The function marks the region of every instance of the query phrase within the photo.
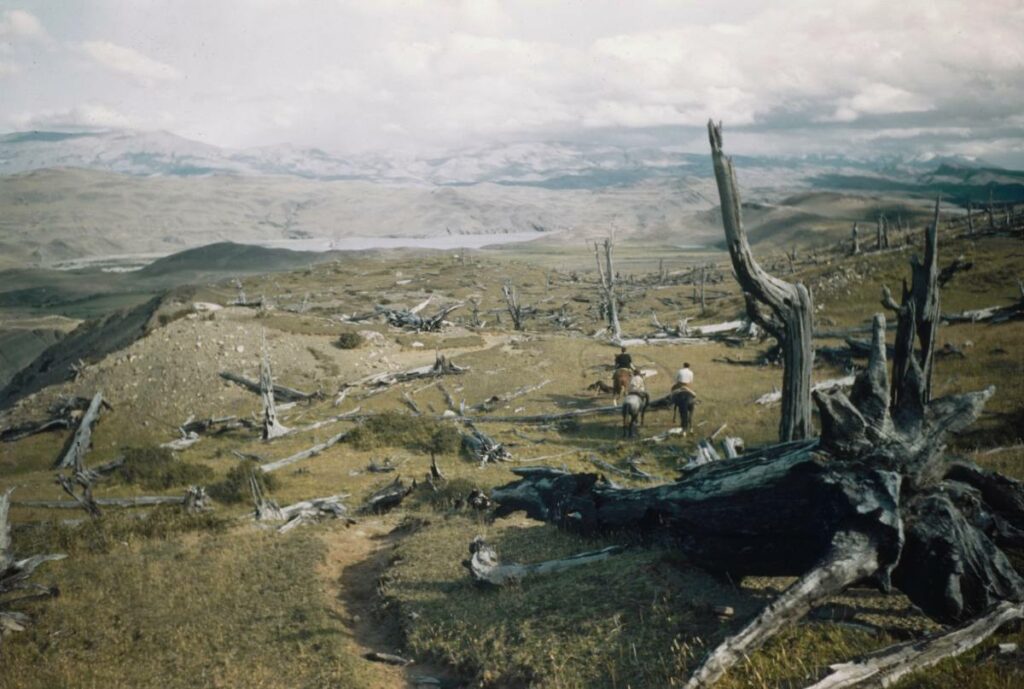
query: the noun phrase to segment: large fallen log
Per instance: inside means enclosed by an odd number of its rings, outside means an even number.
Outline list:
[[[191,487],[183,496],[138,496],[123,498],[94,498],[94,502],[101,507],[130,508],[150,507],[166,505],[178,505],[191,506],[198,510],[206,505],[206,490],[200,487]],[[17,507],[55,509],[81,509],[81,504],[73,500],[26,500],[13,502]]]
[[[384,372],[370,375],[345,385],[346,388],[358,386],[373,388],[384,388],[396,384],[424,378],[436,378],[448,375],[459,375],[466,372],[470,368],[457,365],[442,354],[437,354],[433,364],[395,372]]]
[[[962,623],[1005,601],[1018,605],[1024,598],[1024,580],[1014,568],[1000,546],[1024,540],[1024,486],[961,463],[950,467],[944,452],[946,437],[976,420],[994,389],[923,401],[924,384],[910,363],[899,406],[891,408],[885,341],[885,318],[875,316],[871,358],[848,394],[838,389],[814,393],[823,432],[820,439],[779,445],[691,468],[675,483],[636,489],[614,487],[593,474],[576,474],[545,467],[513,469],[521,479],[492,491],[498,517],[522,510],[529,516],[584,533],[634,534],[645,541],[668,543],[694,564],[734,580],[744,576],[797,576],[797,581],[759,615],[709,653],[691,678],[689,688],[708,687],[733,665],[825,597],[859,583],[901,590],[923,613],[942,623]]]
[[[8,516],[12,489],[8,489],[0,497],[0,644],[6,633],[23,631],[30,620],[29,616],[15,609],[32,600],[57,596],[60,591],[55,587],[47,587],[29,582],[36,569],[44,563],[62,559],[66,556],[62,554],[42,554],[16,560],[11,552],[10,526]]]

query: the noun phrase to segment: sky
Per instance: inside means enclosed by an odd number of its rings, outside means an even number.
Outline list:
[[[703,126],[709,118],[724,121],[728,151],[747,154],[964,155],[1024,168],[1024,0],[907,0],[900,2],[805,0],[629,0],[47,0],[0,0],[0,131],[91,127],[165,130],[214,145],[236,148],[288,143],[339,152],[398,151],[423,154],[509,142],[549,140],[667,146],[704,153],[707,147]]]

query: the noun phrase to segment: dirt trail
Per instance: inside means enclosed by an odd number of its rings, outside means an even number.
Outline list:
[[[362,520],[354,526],[332,530],[322,536],[327,546],[327,555],[318,572],[324,582],[335,611],[348,630],[348,642],[354,655],[361,657],[370,652],[386,653],[409,657],[402,649],[397,620],[382,618],[376,608],[378,599],[378,580],[387,567],[392,554],[395,537],[388,535],[400,520],[392,515]],[[417,662],[404,668],[366,660],[367,685],[373,689],[398,689],[459,686],[443,667]],[[442,683],[419,681],[425,678],[441,679]]]

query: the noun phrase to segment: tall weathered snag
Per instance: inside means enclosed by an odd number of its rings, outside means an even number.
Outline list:
[[[810,389],[813,358],[811,317],[813,304],[810,292],[803,284],[786,282],[767,273],[754,258],[742,226],[740,197],[732,162],[722,151],[721,126],[709,121],[708,128],[716,180],[720,196],[724,229],[734,270],[742,290],[770,308],[771,316],[766,317],[748,307],[748,315],[779,339],[783,352],[784,375],[783,379],[779,436],[781,441],[803,439],[812,435]]]

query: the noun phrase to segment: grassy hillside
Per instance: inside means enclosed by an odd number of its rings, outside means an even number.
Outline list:
[[[462,565],[470,538],[481,533],[509,560],[537,561],[621,541],[620,537],[588,541],[518,517],[494,521],[463,506],[467,493],[511,481],[510,466],[543,464],[593,472],[592,456],[618,466],[631,457],[661,480],[670,481],[694,448],[696,437],[676,437],[662,444],[623,441],[617,416],[590,416],[562,424],[480,423],[480,428],[511,448],[513,463],[479,467],[449,443],[431,444],[452,431],[442,391],[430,381],[407,382],[377,395],[356,387],[335,407],[335,392],[365,375],[431,363],[439,350],[470,371],[441,381],[455,400],[471,406],[525,386],[544,385],[495,409],[517,416],[609,404],[585,387],[604,377],[616,349],[598,340],[592,252],[583,246],[544,251],[531,247],[457,258],[447,253],[350,255],[294,272],[244,278],[245,289],[287,307],[309,298],[306,313],[227,307],[209,316],[190,312],[191,301],[230,302],[236,291],[227,281],[200,286],[169,307],[178,314],[85,367],[77,379],[39,390],[1,418],[2,425],[40,416],[59,394],[89,395],[101,388],[114,406],[97,425],[88,464],[96,465],[132,448],[149,448],[177,437],[176,427],[191,415],[254,417],[259,397],[216,377],[224,369],[255,376],[264,335],[278,383],[324,393],[324,399],[282,410],[283,423],[296,428],[359,406],[363,413],[390,413],[344,442],[276,473],[271,496],[281,504],[342,492],[353,509],[394,475],[368,472],[369,463],[390,460],[404,479],[421,483],[395,513],[359,516],[353,526],[335,520],[279,535],[252,524],[245,493],[200,518],[157,509],[141,520],[107,510],[102,519],[70,526],[60,520],[82,514],[16,506],[14,546],[18,554],[58,550],[70,556],[39,571],[38,582],[60,586],[62,597],[32,604],[30,631],[5,638],[0,687],[100,686],[404,687],[426,674],[458,687],[657,687],[680,686],[703,651],[731,632],[789,582],[784,579],[717,580],[665,549],[638,547],[598,565],[495,592],[473,586]],[[900,597],[857,588],[837,598],[760,651],[721,684],[729,689],[805,686],[833,663],[935,627]],[[967,357],[938,359],[934,384],[938,395],[998,386],[981,424],[955,438],[953,451],[1024,479],[1020,418],[1024,411],[1024,322],[999,325],[961,324],[942,327],[938,345],[955,344]],[[752,447],[774,440],[779,408],[752,404],[782,379],[778,367],[736,367],[723,359],[754,359],[771,343],[633,347],[636,361],[657,373],[648,383],[653,396],[668,392],[672,372],[687,360],[698,375],[697,438],[725,424]],[[691,285],[629,283],[629,276],[683,271],[711,259],[729,276],[725,255],[624,243],[618,248],[625,300],[622,325],[628,334],[648,332],[653,311],[664,324],[692,316],[691,326],[730,319],[743,311],[732,278],[708,287],[715,297],[702,317]],[[793,269],[814,290],[818,330],[864,325],[877,309],[881,284],[896,288],[908,272],[908,249],[855,257],[802,251]],[[942,293],[944,312],[1008,303],[1016,299],[1016,279],[1024,270],[1024,247],[1018,238],[967,239],[942,236],[941,264],[961,254],[975,263]],[[264,444],[245,429],[207,438],[176,455],[182,465],[207,467],[208,485],[221,484],[239,465],[238,452],[268,461],[288,456],[359,422],[345,421]],[[1010,689],[1024,682],[1021,666],[988,656],[995,641],[1024,643],[1024,635],[1011,629],[972,653],[903,682],[905,687]],[[50,467],[65,437],[40,435],[0,446],[0,475],[17,500],[60,499]],[[453,325],[441,334],[405,334],[377,322],[349,323],[338,317],[368,312],[377,304],[408,308],[431,296],[427,313],[449,302],[478,299],[483,328],[471,328],[468,305],[452,313]],[[500,291],[505,279],[514,281],[522,303],[539,309],[523,333],[511,330]],[[115,479],[98,488],[97,495],[182,494],[183,484],[159,492]],[[417,661],[406,669],[381,666],[359,657],[367,651],[400,653]],[[449,481],[437,492],[424,485],[432,447]],[[340,332],[373,331],[359,349],[335,347]],[[667,411],[649,414],[643,438],[673,426]],[[792,207],[835,203],[812,195],[789,200]],[[878,215],[868,202],[851,202],[851,214]],[[822,363],[813,376],[826,380],[843,372]],[[756,250],[769,264],[782,253],[762,243]],[[547,316],[568,316],[578,328],[565,331]],[[719,619],[715,606],[733,606],[735,617]],[[411,417],[403,392],[425,413]]]

